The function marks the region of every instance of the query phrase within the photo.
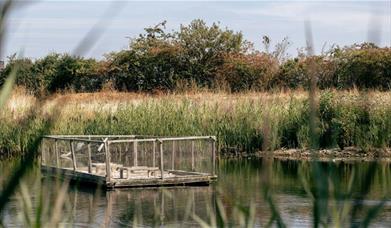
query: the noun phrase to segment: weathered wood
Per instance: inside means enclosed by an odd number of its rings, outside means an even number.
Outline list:
[[[160,147],[160,163],[161,175],[161,179],[164,180],[164,168],[163,153],[163,142],[161,141],[159,141]]]
[[[118,159],[121,164],[122,162],[122,147],[120,144],[119,151],[119,159]]]
[[[109,143],[112,144],[122,143],[131,142],[129,143],[136,142],[151,142],[156,141],[156,138],[146,138],[144,139],[128,139],[114,140],[110,140]]]
[[[190,137],[165,137],[167,138],[163,137],[159,137],[160,140],[163,141],[178,141],[191,140],[195,140],[210,139],[214,137],[215,136],[192,136]]]
[[[59,168],[47,166],[41,166],[41,169],[45,176],[59,177],[72,180],[77,181],[81,184],[86,183],[91,183],[111,188],[114,187],[140,187],[165,186],[176,185],[199,184],[207,184],[215,180],[217,176],[205,175],[183,175],[179,177],[174,177],[162,179],[160,178],[153,178],[131,179],[113,179],[112,182],[108,182],[104,176],[100,176],[92,174],[75,171],[69,169]],[[180,170],[175,172],[180,173]]]
[[[104,223],[104,227],[111,227],[112,215],[112,194],[108,193],[106,193],[107,204],[106,202],[107,207],[105,213]]]
[[[133,146],[134,160],[134,166],[138,166],[138,153],[137,149],[138,149],[137,147],[138,143],[137,142],[133,142]]]
[[[161,222],[160,226],[163,227],[165,216],[165,195],[163,190],[161,190],[161,200],[160,215],[160,222]]]
[[[107,139],[104,140],[104,141],[106,157],[106,182],[109,183],[111,182],[111,169],[110,164],[111,166],[110,162],[111,158],[110,160],[110,153],[109,144],[107,143]]]
[[[55,138],[53,137],[62,138],[135,138],[136,136],[136,135],[49,135],[45,135],[44,138]],[[148,137],[152,137],[150,136],[145,136]],[[140,136],[141,135],[137,135],[138,136]]]
[[[70,145],[72,160],[73,166],[73,170],[76,171],[77,167],[76,162],[76,158],[74,149],[73,145],[73,141],[71,139],[70,144]]]
[[[56,159],[56,167],[60,167],[61,166],[59,156],[58,148],[57,139],[55,139],[54,142],[54,148]]]
[[[210,139],[214,137],[215,136],[192,136],[190,137],[169,137],[163,138],[165,137],[159,137],[159,140],[164,141],[176,141],[195,140],[201,140]],[[158,137],[152,138],[151,138],[152,136],[147,137],[149,138],[136,139],[138,138],[130,139],[125,139],[113,140],[109,140],[109,144],[119,143],[132,142],[151,142],[156,141],[156,138]]]
[[[100,175],[98,174],[102,172],[99,172],[102,170],[106,172],[106,163],[92,163],[92,167],[95,167],[95,175]]]
[[[194,140],[192,140],[191,143],[191,170],[194,171],[195,169],[195,164],[194,149]]]
[[[124,180],[119,180],[119,181],[115,183],[114,187],[142,187],[163,186],[177,185],[198,184],[208,184],[214,180],[215,179],[211,176],[183,176],[185,177],[166,178],[163,180],[159,178],[140,179]]]
[[[91,155],[92,157],[91,152],[91,146],[89,141],[87,146],[88,148],[88,172],[91,173],[92,171],[92,162]]]
[[[89,183],[96,184],[104,186],[106,184],[105,179],[105,177],[92,174],[85,173],[74,171],[70,169],[53,167],[49,166],[41,166],[42,173],[46,176],[57,177],[64,179],[68,179],[76,181],[78,181],[81,183]]]
[[[129,164],[129,154],[130,156],[129,149],[129,143],[126,143],[125,146],[125,164]]]
[[[153,141],[153,145],[152,158],[153,162],[152,160],[152,166],[155,167],[156,153],[156,141]]]
[[[176,170],[170,171],[172,170],[168,171],[172,174],[180,176],[190,176],[194,175],[203,176],[214,176],[207,173],[197,172],[193,172],[181,170]]]
[[[173,141],[172,144],[172,149],[171,164],[172,162],[171,167],[172,165],[171,169],[174,170],[175,168],[175,141]]]
[[[212,175],[215,175],[216,169],[216,140],[214,139],[212,139],[212,162],[211,160],[212,164]]]
[[[71,140],[79,142],[89,142],[102,143],[102,141],[92,140],[87,139],[83,139],[72,137],[64,137],[48,136],[44,136],[43,138],[51,139],[66,140]]]
[[[127,169],[131,171],[135,171],[150,170],[160,170],[159,168],[155,167],[139,166],[135,167],[128,167]]]
[[[41,155],[41,164],[46,164],[46,160],[45,155],[46,157],[45,145],[46,145],[44,142],[41,146],[41,152],[42,150]]]
[[[42,148],[43,152],[42,159],[43,167],[50,167],[56,171],[61,170],[66,173],[67,178],[80,180],[82,182],[104,183],[103,185],[109,188],[114,187],[138,187],[175,185],[198,184],[207,184],[216,179],[216,138],[211,136],[203,137],[183,137],[155,138],[139,139],[131,138],[120,140],[126,144],[121,144],[110,147],[112,141],[115,143],[118,138],[114,136],[100,139],[95,137],[96,140],[91,140],[91,137],[79,139],[71,136],[59,139],[55,138],[47,138],[47,140],[54,140],[54,152],[52,144],[48,150],[48,144],[43,144]],[[197,151],[197,140],[206,140],[202,142],[208,143],[208,151],[213,150],[208,155],[211,159],[211,170],[197,170],[202,172],[195,172],[196,168],[196,158],[198,152],[205,154],[206,151]],[[191,152],[191,171],[189,167],[184,170],[178,170],[182,161],[182,153],[188,153]],[[92,163],[92,154],[96,155],[95,151],[97,147],[92,147],[92,143],[97,143],[101,144],[97,152],[105,156],[105,161],[95,161],[96,163]],[[167,151],[166,156],[169,152],[172,159],[164,163],[164,142],[170,141],[172,148],[171,152]],[[179,144],[181,140],[189,140],[192,149],[180,150]],[[83,157],[88,157],[88,164],[77,163],[77,160]],[[63,147],[59,140],[69,142],[71,152],[67,151],[67,146]],[[60,150],[65,148],[65,156],[69,161],[61,161],[62,156]],[[140,157],[147,159],[148,156],[152,157],[152,167],[150,162],[144,162]],[[129,162],[122,162],[122,149],[125,149],[125,161],[129,158]],[[158,165],[157,157],[156,153],[160,153],[160,165]],[[61,165],[66,165],[73,168],[62,168]],[[94,164],[97,170],[94,174],[93,168]],[[152,156],[150,156],[151,146],[152,142]],[[81,143],[77,143],[82,141],[84,146],[80,147]],[[133,143],[133,151],[129,148]],[[189,155],[185,155],[187,159],[190,159]],[[85,152],[81,154],[80,148]],[[133,156],[128,154],[133,152]],[[111,164],[111,159],[115,162]],[[47,165],[45,162],[51,162]],[[185,145],[189,145],[186,141]]]

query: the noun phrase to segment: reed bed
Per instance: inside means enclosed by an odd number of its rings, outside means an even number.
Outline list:
[[[250,92],[237,94],[202,92],[153,95],[147,94],[110,92],[54,95],[45,102],[32,121],[28,121],[31,126],[21,128],[19,121],[33,106],[38,99],[19,88],[13,94],[6,107],[0,112],[0,149],[3,155],[17,155],[24,151],[27,140],[47,121],[55,106],[62,107],[51,130],[51,134],[130,134],[153,135],[217,135],[219,142],[219,148],[223,153],[234,152],[252,153],[261,150],[275,150],[283,148],[309,148],[310,143],[309,110],[308,94],[304,91],[292,91],[261,93]],[[320,148],[329,148],[353,146],[368,150],[374,148],[388,148],[391,144],[391,92],[368,91],[364,93],[356,90],[344,91],[326,90],[320,92],[316,98],[319,119],[318,128]]]

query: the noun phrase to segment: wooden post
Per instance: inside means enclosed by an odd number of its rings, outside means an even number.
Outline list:
[[[54,142],[54,147],[56,158],[56,167],[58,168],[60,167],[60,163],[58,150],[57,139],[55,139]]]
[[[106,182],[109,183],[111,182],[111,169],[110,165],[111,167],[110,160],[110,152],[109,145],[107,141],[108,140],[107,137],[104,141],[105,148],[106,160]]]
[[[175,168],[175,141],[172,141],[172,160],[171,161],[172,165],[171,169],[174,170]]]
[[[41,165],[46,165],[45,163],[44,154],[45,156],[44,145],[44,140],[43,143],[41,145]]]
[[[133,150],[134,154],[134,166],[138,166],[138,155],[137,146],[137,142],[133,142],[134,150],[133,148],[134,152]]]
[[[191,143],[191,170],[194,171],[195,171],[195,164],[194,149],[194,140],[192,140]]]
[[[215,175],[216,171],[216,139],[214,138],[212,138],[212,174]]]
[[[163,165],[164,167],[163,154],[163,141],[159,140],[160,146],[160,163],[161,175],[161,179],[164,180],[164,169]]]
[[[74,149],[73,145],[73,141],[71,139],[70,144],[71,152],[73,164],[73,169],[75,172],[77,167],[76,164],[76,158]]]
[[[122,164],[123,164],[122,159],[122,144],[120,144],[119,147],[119,163]]]
[[[152,163],[152,167],[155,167],[156,153],[156,143],[154,140],[153,145],[153,153],[152,157],[153,161]]]
[[[112,204],[113,198],[112,200],[113,195],[112,192],[108,191],[106,193],[107,205],[105,214],[104,219],[104,227],[111,227],[112,215]]]
[[[91,150],[91,145],[89,141],[88,143],[88,173],[91,173],[92,171],[92,165]]]
[[[160,209],[161,207],[160,212],[160,226],[162,227],[164,226],[165,214],[165,209],[164,194],[164,189],[161,189],[161,205]]]
[[[129,155],[129,143],[126,143],[125,146],[125,162],[126,166],[130,166],[129,157],[130,153]]]

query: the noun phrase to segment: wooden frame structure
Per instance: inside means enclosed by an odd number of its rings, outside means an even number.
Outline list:
[[[43,137],[41,148],[41,169],[48,176],[58,176],[82,183],[90,183],[104,186],[108,188],[129,187],[137,187],[200,184],[208,184],[216,179],[216,136],[168,137],[162,137],[131,135],[49,135]],[[195,150],[196,144],[204,147],[199,146]]]

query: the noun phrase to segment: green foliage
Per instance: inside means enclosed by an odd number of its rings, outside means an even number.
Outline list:
[[[100,88],[103,82],[102,78],[98,74],[99,65],[94,59],[86,59],[65,54],[62,55],[54,53],[49,55],[44,58],[40,59],[35,62],[35,72],[41,83],[40,89],[49,92],[54,92],[67,89],[73,89],[77,91],[86,91],[84,92],[94,91]]]
[[[278,75],[273,82],[273,86],[283,86],[283,87],[295,89],[296,88],[308,88],[308,78],[306,72],[302,63],[302,61],[297,58],[293,59],[291,59],[281,65],[279,70]]]
[[[244,39],[242,33],[225,28],[221,28],[218,23],[207,25],[203,20],[194,20],[187,25],[181,25],[178,31],[166,32],[166,21],[145,29],[145,32],[130,40],[128,49],[110,53],[106,55],[103,61],[62,54],[53,53],[34,61],[27,58],[18,58],[11,56],[5,69],[0,75],[0,86],[4,83],[5,77],[15,65],[19,66],[17,85],[23,86],[36,94],[49,94],[59,91],[71,89],[77,92],[93,92],[101,90],[103,85],[108,82],[112,83],[115,90],[126,91],[144,91],[148,92],[181,90],[183,85],[193,85],[200,88],[215,89],[224,89],[228,91],[237,92],[252,90],[259,91],[284,88],[291,89],[303,88],[308,90],[310,79],[309,72],[314,72],[318,88],[323,89],[352,89],[350,88],[388,90],[391,83],[391,49],[386,47],[381,48],[370,43],[334,48],[324,54],[310,57],[300,54],[294,58],[290,58],[286,53],[286,49],[290,44],[287,37],[275,46],[273,50],[269,50],[270,40],[267,36],[262,37],[266,52],[255,50],[253,44]]]
[[[237,54],[235,55],[231,54],[225,56],[223,65],[219,69],[217,73],[217,82],[226,84],[229,87],[230,91],[237,92],[251,90],[267,90],[270,86],[276,71],[278,70],[278,63],[275,58],[274,58],[269,55],[259,53],[257,54],[248,55],[242,54]]]
[[[310,80],[309,71],[311,67],[315,68],[317,82],[317,86],[322,89],[334,88],[334,84],[338,84],[333,81],[335,70],[335,63],[331,61],[325,56],[315,56],[313,57],[305,57],[290,59],[280,64],[278,73],[273,80],[273,87],[281,87],[293,89],[301,88],[308,89],[310,86]]]
[[[16,84],[25,87],[36,94],[42,95],[68,89],[74,89],[75,91],[88,92],[99,90],[104,82],[104,78],[99,75],[100,65],[95,59],[85,59],[81,57],[77,57],[66,54],[61,54],[53,53],[43,58],[39,59],[34,62],[27,58],[18,59],[14,56],[10,57],[9,62],[4,70],[1,74],[0,82],[4,81],[5,77],[9,74],[12,69],[17,69],[17,77]]]
[[[194,20],[188,26],[182,25],[179,31],[172,33],[166,33],[165,28],[165,22],[159,24],[153,27],[145,29],[146,34],[142,34],[137,38],[131,41],[129,46],[129,50],[124,50],[116,53],[112,53],[107,56],[108,67],[107,72],[109,78],[114,82],[116,89],[128,91],[174,90],[178,82],[182,81],[189,82],[195,82],[200,86],[210,87],[214,84],[217,70],[223,63],[224,55],[232,53],[239,53],[245,51],[245,43],[241,33],[236,33],[228,29],[223,30],[216,23],[208,27],[203,20]]]
[[[311,136],[309,118],[310,114],[308,98],[297,96],[289,96],[265,98],[259,100],[248,97],[227,97],[228,101],[217,102],[214,98],[205,97],[203,102],[185,98],[173,98],[169,96],[156,99],[142,99],[142,102],[120,104],[111,111],[105,102],[92,109],[85,103],[87,109],[80,109],[80,104],[65,107],[52,129],[52,134],[112,134],[171,135],[175,136],[188,135],[216,135],[219,139],[219,147],[224,152],[234,152],[241,151],[250,153],[261,150],[276,150],[282,148],[309,148]],[[353,146],[368,150],[374,148],[391,147],[391,122],[388,118],[391,114],[391,107],[377,95],[368,95],[367,100],[356,94],[328,90],[320,93],[319,98],[319,118],[317,122],[320,148],[348,147]],[[35,138],[37,129],[41,129],[47,121],[45,114],[40,115],[23,128],[17,127],[21,124],[14,112],[0,114],[0,149],[2,154],[12,153],[16,154],[26,150],[30,138]]]
[[[360,45],[354,45],[350,47],[340,48],[334,49],[331,53],[332,60],[336,65],[336,71],[334,77],[334,85],[338,88],[349,88],[356,87],[365,89],[367,88],[386,89],[390,89],[391,77],[391,48],[381,48],[369,43],[364,43]]]
[[[181,26],[180,31],[176,33],[179,45],[183,50],[183,58],[184,64],[187,69],[183,75],[185,79],[193,79],[201,86],[210,86],[213,84],[217,69],[223,62],[223,55],[243,53],[246,51],[248,42],[244,40],[243,35],[227,29],[221,29],[218,24],[214,23],[209,27],[203,20],[194,20],[187,26]]]
[[[341,126],[338,120],[339,108],[335,103],[336,96],[330,91],[324,91],[321,95],[319,101],[319,105],[320,125],[321,131],[320,133],[319,144],[321,148],[330,147],[334,148],[338,146],[343,147],[343,143],[339,141],[341,136],[341,130],[342,132]]]
[[[37,81],[34,74],[32,74],[34,65],[32,61],[33,60],[31,60],[27,58],[17,58],[16,55],[11,55],[8,60],[9,62],[6,66],[4,70],[0,72],[0,85],[3,85],[8,76],[12,73],[11,72],[16,70],[16,84],[25,86],[27,89],[32,90],[37,87]]]

